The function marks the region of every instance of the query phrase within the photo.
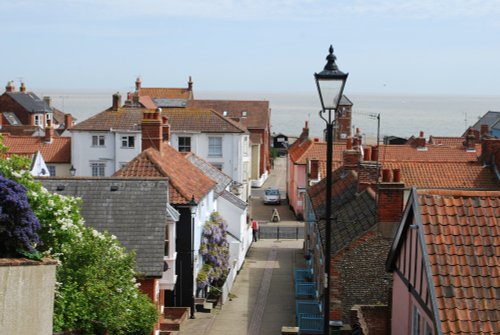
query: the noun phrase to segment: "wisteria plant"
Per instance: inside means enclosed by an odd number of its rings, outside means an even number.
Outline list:
[[[202,270],[198,273],[197,280],[197,287],[200,289],[204,289],[209,285],[213,285],[217,283],[223,283],[228,275],[229,269],[229,244],[227,240],[227,225],[218,212],[213,212],[210,217],[210,220],[206,222],[203,228],[200,250],[204,264]]]

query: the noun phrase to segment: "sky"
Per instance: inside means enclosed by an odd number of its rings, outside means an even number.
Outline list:
[[[24,81],[30,90],[64,89],[69,90],[132,90],[136,76],[141,76],[144,87],[185,87],[190,75],[196,91],[308,92],[315,90],[313,74],[323,69],[329,46],[333,44],[339,69],[350,73],[345,92],[352,93],[446,95],[500,95],[500,0],[199,0],[0,0],[0,29],[2,36],[0,59],[0,85],[5,85],[9,80]]]

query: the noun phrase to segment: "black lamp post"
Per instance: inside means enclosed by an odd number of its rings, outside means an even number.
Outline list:
[[[194,237],[195,221],[195,217],[197,205],[193,194],[190,201],[188,204],[190,208],[191,214],[191,237],[190,256],[191,278],[191,284],[190,288],[192,292],[190,307],[190,318],[193,319],[195,318],[195,302],[194,287],[195,283],[194,274]]]
[[[336,111],[343,94],[344,89],[348,74],[340,71],[335,63],[336,57],[333,53],[333,47],[330,45],[328,57],[326,57],[327,63],[322,71],[314,74],[322,107],[322,109],[319,114],[322,119],[326,122],[327,132],[327,166],[326,189],[326,213],[325,217],[326,221],[325,238],[325,271],[324,300],[324,334],[328,334],[330,326],[330,290],[331,246],[331,229],[332,217],[331,208],[332,196],[331,192],[332,184],[333,132],[333,128],[336,121]]]

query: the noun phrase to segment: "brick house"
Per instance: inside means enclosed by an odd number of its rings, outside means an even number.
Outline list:
[[[271,110],[269,106],[269,101],[229,100],[204,100],[194,99],[187,101],[187,107],[198,108],[207,108],[212,109],[221,115],[240,123],[247,129],[250,134],[250,140],[252,160],[251,173],[252,187],[260,187],[264,183],[268,176],[271,166],[270,148],[271,144],[270,125]]]
[[[142,276],[138,280],[142,292],[148,295],[161,315],[164,310],[165,290],[172,291],[176,282],[175,248],[176,222],[179,214],[169,205],[169,188],[168,179],[164,177],[133,178],[105,178],[82,177],[78,178],[42,178],[41,182],[50,192],[82,198],[81,213],[87,225],[91,226],[99,231],[107,231],[115,236],[127,250],[136,252],[136,271]],[[158,322],[152,334],[159,334],[160,325]]]
[[[73,125],[73,119],[71,114],[66,114],[52,107],[50,97],[45,97],[42,99],[32,92],[28,91],[24,83],[21,83],[20,90],[16,91],[15,84],[11,81],[7,84],[5,92],[0,96],[0,132],[7,132],[18,135],[30,135],[41,128],[43,131],[50,123],[55,130],[56,135]]]
[[[331,302],[331,320],[342,321],[345,326],[351,319],[351,308],[356,305],[379,304],[388,304],[391,282],[384,270],[384,254],[387,255],[396,228],[399,223],[405,201],[410,195],[411,187],[427,188],[438,187],[443,188],[493,190],[500,189],[498,171],[494,165],[500,154],[500,140],[483,139],[482,147],[475,144],[473,151],[464,146],[460,147],[437,145],[429,145],[424,142],[412,145],[382,145],[378,147],[364,147],[362,156],[360,145],[354,146],[349,138],[342,154],[342,166],[334,172],[332,190],[333,223],[332,227]],[[315,274],[319,295],[322,287],[324,232],[325,185],[327,181],[323,180],[308,188],[306,202],[306,249],[313,257],[310,265],[311,271]]]
[[[387,270],[391,272],[393,277],[391,334],[433,335],[444,334],[500,334],[500,315],[498,291],[500,284],[500,275],[498,271],[498,238],[500,234],[500,191],[426,190],[413,190],[387,260]]]
[[[143,137],[142,147],[143,151],[113,175],[128,178],[161,177],[168,178],[169,184],[169,203],[179,212],[180,216],[176,226],[176,241],[176,266],[178,278],[174,291],[167,292],[165,305],[169,307],[194,307],[194,298],[196,291],[196,285],[195,280],[203,265],[199,252],[202,230],[204,224],[212,212],[217,210],[214,198],[215,182],[204,174],[194,165],[186,159],[185,155],[174,149],[167,141],[163,141],[163,125],[159,112],[145,111],[143,122],[143,133],[148,135]],[[190,311],[194,316],[194,308]]]

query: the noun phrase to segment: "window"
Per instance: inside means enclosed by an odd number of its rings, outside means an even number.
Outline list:
[[[47,165],[48,171],[49,169],[50,176],[56,176],[56,170],[55,166],[51,165]]]
[[[213,157],[222,157],[222,137],[209,137],[208,140],[209,138],[208,156]]]
[[[135,146],[135,136],[122,136],[121,139],[122,144],[122,148],[134,148]]]
[[[191,150],[191,137],[179,137],[178,142],[178,151],[181,152],[190,152]]]
[[[45,115],[45,119],[47,126],[48,124],[51,120],[51,115],[50,113],[46,113]]]
[[[42,121],[41,115],[39,114],[35,114],[34,117],[34,125],[37,126],[41,127],[43,126]]]
[[[248,137],[246,136],[244,136],[243,141],[243,154],[246,158],[248,156],[249,148]]]
[[[105,176],[105,163],[94,162],[96,163],[91,163],[91,168],[92,176],[98,176],[100,177]]]
[[[421,317],[418,310],[417,306],[413,305],[412,320],[412,324],[411,335],[420,335],[420,325]]]
[[[92,146],[95,147],[101,147],[105,146],[105,136],[103,135],[93,135],[92,138]]]
[[[164,256],[167,257],[169,256],[169,229],[168,224],[165,228],[165,235],[164,252]]]

